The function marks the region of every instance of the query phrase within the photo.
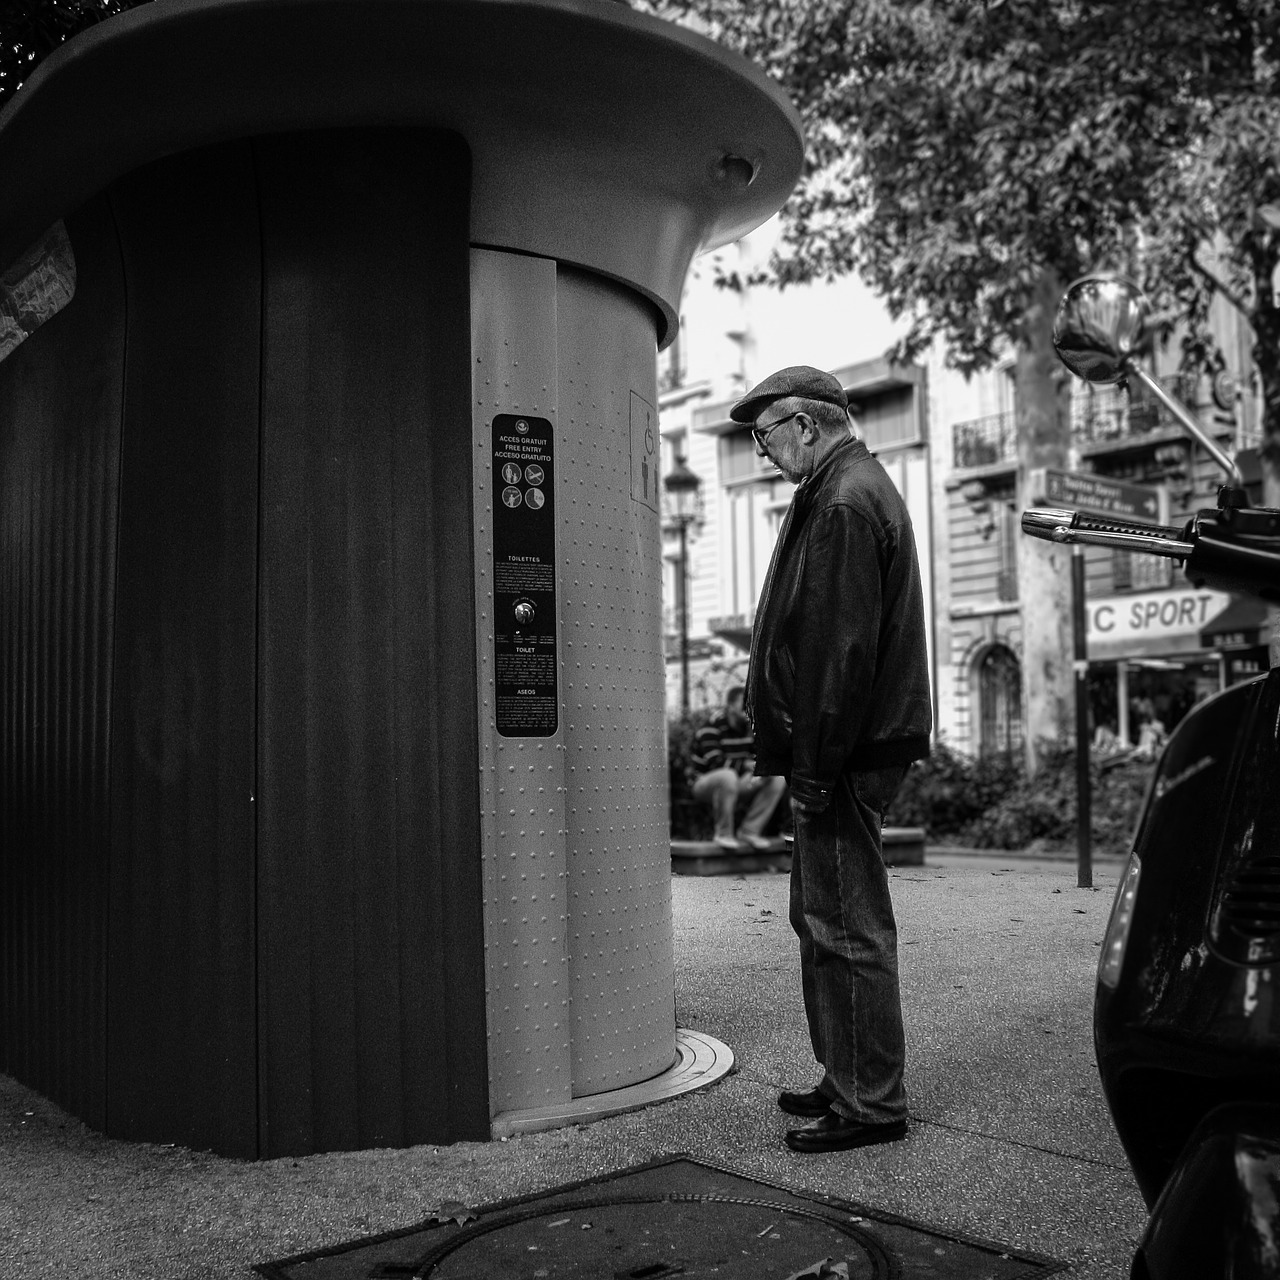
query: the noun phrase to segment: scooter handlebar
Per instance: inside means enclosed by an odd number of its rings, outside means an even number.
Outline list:
[[[1022,513],[1021,526],[1025,534],[1057,543],[1103,546],[1170,558],[1183,562],[1187,578],[1196,585],[1253,595],[1280,604],[1280,510],[1265,508],[1229,508],[1199,511],[1181,528],[1052,508],[1028,508]]]
[[[1021,527],[1025,534],[1057,543],[1105,546],[1182,560],[1186,560],[1195,549],[1185,529],[1149,523],[1088,514],[1072,510],[1049,508],[1028,508],[1022,512]]]

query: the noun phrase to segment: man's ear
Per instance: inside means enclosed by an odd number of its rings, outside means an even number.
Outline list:
[[[802,442],[807,446],[811,446],[817,442],[820,436],[820,431],[815,421],[808,414],[802,413],[797,415],[796,421],[800,431]]]

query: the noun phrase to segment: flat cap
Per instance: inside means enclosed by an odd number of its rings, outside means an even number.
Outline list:
[[[775,372],[755,386],[730,409],[730,418],[737,422],[752,423],[761,410],[774,400],[795,396],[829,403],[845,410],[848,406],[847,396],[839,381],[831,374],[809,366],[791,366]]]

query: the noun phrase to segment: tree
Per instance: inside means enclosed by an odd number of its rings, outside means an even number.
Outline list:
[[[1193,145],[1168,168],[1158,202],[1168,216],[1154,223],[1150,254],[1150,284],[1173,314],[1187,316],[1190,327],[1183,341],[1185,363],[1212,370],[1226,364],[1208,325],[1210,303],[1218,296],[1240,311],[1253,333],[1252,359],[1261,390],[1265,501],[1280,507],[1280,224],[1280,7],[1269,0],[1232,7],[1235,60],[1218,80],[1207,85],[1196,104],[1198,117]],[[1280,609],[1270,608],[1270,663],[1280,666]]]
[[[1201,94],[1191,106],[1195,121],[1189,146],[1166,166],[1152,197],[1159,215],[1149,219],[1150,241],[1146,254],[1148,286],[1166,311],[1188,321],[1183,348],[1190,366],[1213,370],[1224,363],[1208,325],[1210,303],[1218,296],[1240,311],[1253,333],[1253,360],[1262,389],[1264,453],[1274,501],[1280,497],[1280,321],[1280,301],[1277,297],[1280,267],[1280,6],[1270,1],[1231,6],[1232,58],[1201,86]]]
[[[665,0],[666,16],[689,19],[763,65],[789,93],[804,119],[809,145],[805,173],[783,216],[783,238],[768,275],[780,286],[857,271],[911,327],[891,354],[908,359],[939,339],[951,364],[965,372],[986,369],[1011,348],[1016,362],[1020,499],[1031,467],[1067,463],[1068,388],[1049,341],[1054,306],[1064,284],[1091,267],[1135,267],[1135,229],[1180,225],[1158,201],[1188,202],[1194,157],[1216,174],[1205,132],[1247,64],[1269,56],[1255,34],[1275,0],[1216,4],[1177,0],[917,0]],[[1023,614],[1027,739],[1033,768],[1036,740],[1070,733],[1071,672],[1068,564],[1062,549],[1022,538],[1018,564]],[[1192,240],[1212,228],[1209,211],[1185,231]]]
[[[147,0],[0,0],[0,108],[21,85],[41,61],[75,33]]]

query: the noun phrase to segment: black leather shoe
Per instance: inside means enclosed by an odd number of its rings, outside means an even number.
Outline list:
[[[901,1140],[907,1136],[908,1124],[905,1119],[895,1122],[871,1124],[846,1119],[833,1111],[828,1111],[825,1115],[805,1127],[787,1131],[785,1142],[792,1150],[803,1153],[814,1153],[841,1150]]]
[[[778,1096],[777,1103],[780,1109],[792,1115],[806,1117],[819,1117],[825,1115],[829,1109],[830,1100],[816,1088],[803,1092],[782,1091]]]

